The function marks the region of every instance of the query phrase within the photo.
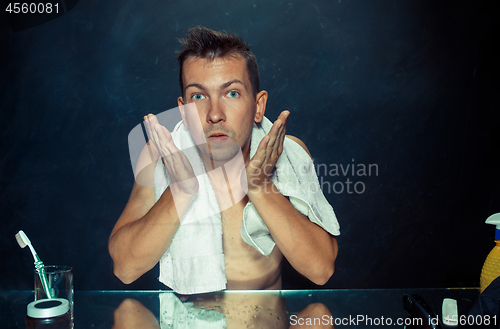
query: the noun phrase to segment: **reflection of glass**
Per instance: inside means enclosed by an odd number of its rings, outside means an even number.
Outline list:
[[[69,303],[71,316],[71,322],[73,323],[74,314],[73,313],[74,306],[73,297],[74,293],[73,282],[73,275],[72,268],[67,266],[58,265],[54,266],[45,266],[45,274],[47,278],[49,288],[55,297],[67,299]],[[35,270],[34,291],[34,297],[35,301],[41,299],[46,299],[47,297],[44,290],[38,273]]]
[[[132,299],[125,299],[114,313],[114,328],[176,328],[189,329],[264,328],[280,329],[285,328],[333,328],[333,325],[322,323],[311,326],[307,325],[307,319],[314,319],[331,318],[331,312],[323,303],[314,303],[297,313],[289,314],[286,309],[285,299],[279,291],[225,291],[215,293],[190,295],[184,303],[172,292],[159,293],[160,306],[159,319],[139,301]]]

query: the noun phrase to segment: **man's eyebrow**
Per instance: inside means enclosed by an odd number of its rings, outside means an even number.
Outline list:
[[[196,83],[193,83],[188,85],[184,88],[184,92],[185,91],[190,87],[195,87],[202,90],[206,90],[207,89],[200,84]]]
[[[233,80],[226,82],[220,86],[220,90],[226,89],[226,88],[235,83],[240,84],[246,89],[246,86],[241,80],[237,79],[233,79]],[[186,91],[189,87],[194,87],[204,91],[207,89],[202,85],[198,83],[191,83],[186,86],[184,90]]]
[[[231,84],[236,83],[241,84],[246,90],[246,86],[241,80],[235,79],[230,81],[229,81],[221,85],[220,90],[221,90],[225,89],[231,85]]]

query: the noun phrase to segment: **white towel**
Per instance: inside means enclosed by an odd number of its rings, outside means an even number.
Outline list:
[[[215,195],[196,147],[187,127],[179,121],[172,133],[172,137],[177,147],[184,152],[192,165],[199,182],[199,190],[187,210],[169,248],[160,260],[160,281],[180,294],[195,294],[222,290],[226,288],[225,266],[222,245],[222,229],[221,218]],[[277,162],[276,169],[271,178],[277,189],[284,195],[288,197],[291,203],[298,211],[332,235],[340,235],[338,222],[332,208],[322,193],[312,160],[305,150],[294,141],[285,138],[283,152]],[[243,211],[243,218],[241,230],[242,239],[265,256],[269,255],[274,247],[275,243],[266,226],[251,202],[248,202]],[[265,117],[259,125],[254,123],[251,140],[250,157],[254,156],[260,142],[272,127],[272,123]],[[156,202],[167,188],[170,180],[160,159],[154,171],[155,196]]]

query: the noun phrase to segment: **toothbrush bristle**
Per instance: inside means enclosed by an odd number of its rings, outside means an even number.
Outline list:
[[[24,237],[26,236],[23,231],[19,231],[15,236],[16,240],[21,248],[25,248],[28,244],[27,241],[25,241]]]

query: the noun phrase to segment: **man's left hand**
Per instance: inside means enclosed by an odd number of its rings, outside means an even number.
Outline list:
[[[271,183],[270,176],[274,169],[277,161],[283,150],[283,145],[285,136],[287,120],[290,113],[289,111],[283,111],[273,125],[269,132],[261,141],[255,154],[246,166],[246,170],[248,190],[248,194],[259,192],[263,189],[267,192],[267,186]]]

